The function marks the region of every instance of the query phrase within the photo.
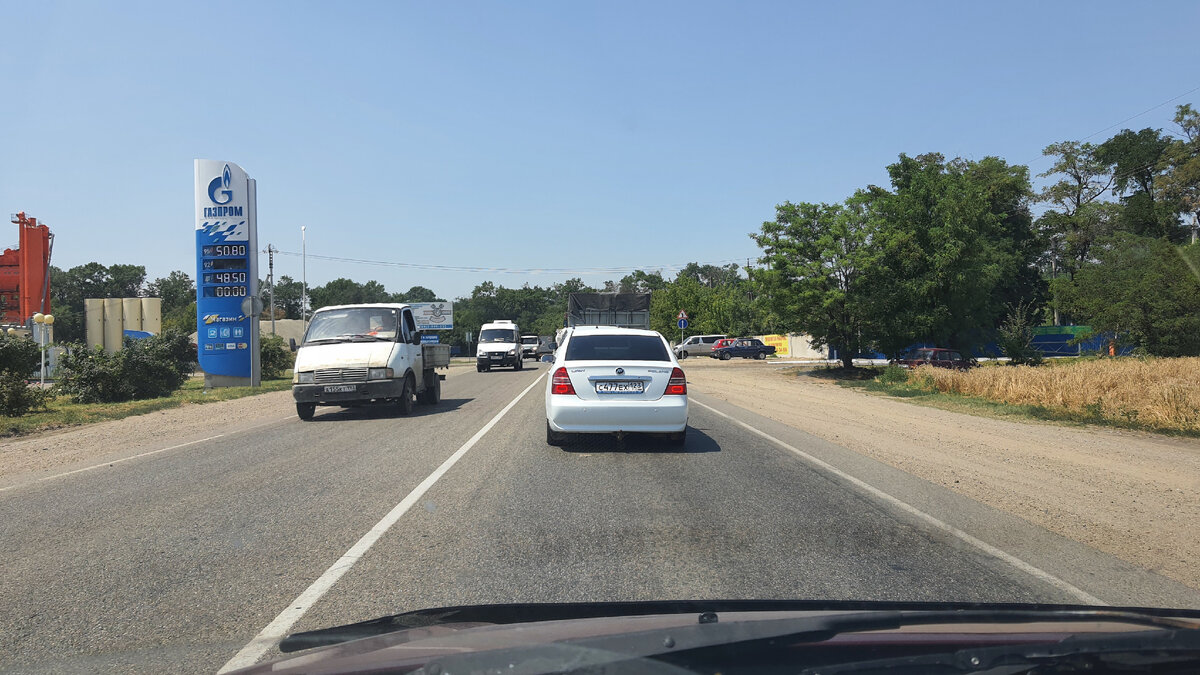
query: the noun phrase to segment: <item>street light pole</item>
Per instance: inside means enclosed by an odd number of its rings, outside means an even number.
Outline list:
[[[302,298],[302,322],[306,324],[307,294],[306,269],[306,226],[302,226],[302,283],[303,287]]]
[[[43,314],[39,312],[33,315],[33,321],[39,326],[40,360],[40,385],[44,390],[46,369],[45,353],[47,341],[48,328],[54,324],[54,316],[50,314]]]

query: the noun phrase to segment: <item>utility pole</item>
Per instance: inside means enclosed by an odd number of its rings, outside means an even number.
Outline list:
[[[268,253],[269,269],[268,279],[270,284],[269,291],[269,296],[271,323],[271,331],[273,335],[276,334],[276,324],[274,292],[275,281],[273,273],[273,253],[278,250],[274,248],[272,244],[268,244],[267,253]]]
[[[306,325],[307,318],[306,314],[307,304],[306,260],[306,226],[302,226],[302,283],[303,287],[302,298],[302,322]]]

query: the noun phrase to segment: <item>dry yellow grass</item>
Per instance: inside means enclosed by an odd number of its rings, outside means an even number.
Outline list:
[[[1200,432],[1200,358],[1175,358],[1145,359],[1124,358],[1093,360],[1033,367],[1026,366],[978,368],[963,372],[921,366],[912,373],[911,382],[937,391],[984,398],[1011,404],[1040,406],[1051,409],[1064,409],[1087,417],[1100,418],[1156,429]]]

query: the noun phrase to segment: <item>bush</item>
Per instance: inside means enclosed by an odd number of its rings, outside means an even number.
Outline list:
[[[40,369],[40,346],[27,336],[11,336],[0,332],[0,372],[12,372],[24,378]]]
[[[32,387],[27,384],[24,376],[14,371],[6,370],[0,372],[0,415],[14,417],[23,415],[31,410],[44,408],[49,395],[47,390]]]
[[[1032,346],[1035,311],[1031,303],[1019,303],[1015,305],[1009,305],[1008,315],[1000,327],[997,342],[1003,354],[1009,358],[1011,365],[1040,365],[1044,359],[1041,351]]]
[[[195,370],[195,350],[185,334],[173,331],[141,340],[126,339],[122,350],[110,355],[100,348],[90,350],[77,345],[59,361],[56,385],[61,392],[70,396],[76,403],[108,403],[167,396],[177,390]]]
[[[261,379],[265,380],[281,378],[287,370],[294,366],[294,356],[284,342],[283,338],[277,335],[266,334],[261,336],[260,343],[260,357]]]
[[[890,385],[903,383],[908,380],[908,374],[906,370],[895,364],[889,364],[877,378],[881,383]]]

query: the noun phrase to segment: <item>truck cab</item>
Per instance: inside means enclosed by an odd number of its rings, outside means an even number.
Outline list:
[[[352,407],[369,404],[392,405],[402,414],[410,413],[415,401],[435,405],[440,399],[440,382],[445,376],[435,373],[435,368],[449,368],[449,345],[422,344],[411,308],[405,304],[381,303],[324,307],[314,312],[296,356],[292,388],[298,416],[304,420],[311,420],[317,406]]]
[[[477,350],[477,372],[488,372],[493,367],[512,367],[518,371],[522,369],[523,361],[520,333],[516,324],[510,320],[495,320],[480,327]]]

